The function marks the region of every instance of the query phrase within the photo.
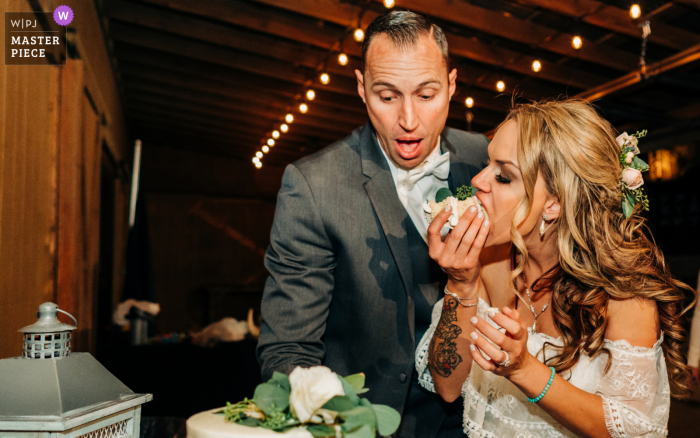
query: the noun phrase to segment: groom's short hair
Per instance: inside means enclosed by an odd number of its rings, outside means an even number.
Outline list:
[[[365,34],[362,47],[362,69],[364,74],[366,66],[366,54],[373,38],[377,35],[382,34],[387,34],[392,40],[395,45],[404,48],[409,48],[415,45],[419,37],[426,35],[432,35],[440,50],[445,61],[448,72],[450,65],[448,46],[444,33],[441,28],[434,24],[432,24],[428,18],[416,13],[408,11],[394,11],[377,17],[367,28]]]

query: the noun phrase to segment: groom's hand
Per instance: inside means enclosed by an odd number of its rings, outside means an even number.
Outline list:
[[[484,212],[479,212],[476,207],[472,206],[461,216],[457,224],[442,242],[440,231],[451,215],[452,210],[444,210],[434,218],[428,229],[428,241],[430,257],[438,263],[447,274],[452,284],[457,284],[449,290],[459,293],[455,288],[467,290],[472,290],[478,279],[480,267],[479,256],[488,235],[489,222],[484,220]]]

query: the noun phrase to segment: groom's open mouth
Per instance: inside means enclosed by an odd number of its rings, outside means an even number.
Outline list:
[[[424,140],[420,138],[408,137],[401,137],[403,138],[396,139],[397,151],[401,158],[408,160],[412,159],[418,156],[421,150],[422,140]]]

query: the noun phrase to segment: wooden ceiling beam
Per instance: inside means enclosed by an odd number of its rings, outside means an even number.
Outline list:
[[[400,0],[397,6],[438,18],[490,34],[551,51],[569,57],[578,58],[627,72],[636,66],[637,57],[626,52],[589,41],[579,50],[572,49],[571,42],[573,35],[561,33],[549,28],[479,7],[466,2],[456,2],[452,0],[432,0],[428,2],[421,0]],[[263,3],[339,24],[353,26],[360,11],[360,6],[352,6],[331,0],[255,0]],[[379,15],[369,10],[363,18],[364,27]],[[500,60],[498,65],[505,65],[507,60]],[[162,3],[169,0],[148,0]]]
[[[126,92],[127,100],[133,95],[158,96],[181,102],[189,102],[198,104],[209,105],[223,109],[230,109],[234,110],[242,108],[248,108],[254,102],[213,95],[207,93],[195,92],[190,90],[176,89],[161,87],[145,84],[146,85],[137,83],[126,85]],[[348,121],[361,125],[365,123],[368,119],[366,112],[362,114],[342,112],[342,114],[335,108],[325,106],[321,101],[314,101],[314,106],[317,106],[325,113],[333,115],[337,112],[337,117],[342,117],[344,121]],[[268,108],[276,109],[279,118],[286,113],[286,103],[279,101],[267,101]],[[274,127],[271,125],[270,130]]]
[[[259,104],[263,100],[265,107],[278,109],[280,113],[280,118],[290,110],[289,100],[283,97],[270,95],[262,97],[252,94],[241,95],[234,89],[228,90],[226,94],[212,93],[199,87],[195,84],[190,83],[188,87],[174,85],[168,82],[157,82],[129,77],[124,83],[128,96],[130,92],[138,92],[142,91],[177,96],[182,95],[190,99],[226,105],[233,102],[242,105]],[[332,101],[327,101],[318,97],[312,103],[326,110],[339,111],[350,114],[354,117],[367,117],[367,112],[364,105],[353,107],[342,106]]]
[[[284,114],[283,110],[272,108],[267,110],[257,107],[246,102],[234,101],[226,103],[187,99],[182,96],[178,97],[164,96],[161,94],[147,94],[140,93],[129,96],[128,101],[136,101],[143,102],[148,99],[166,104],[168,103],[175,108],[181,108],[186,111],[189,108],[212,108],[223,112],[228,111],[234,111],[243,112],[271,120],[279,119]],[[337,125],[347,127],[355,127],[364,125],[368,119],[367,117],[362,118],[353,116],[348,114],[341,114],[314,106],[315,112],[313,110],[298,119],[303,120],[310,115],[318,118],[330,125]],[[273,126],[274,121],[270,126],[269,130],[271,131]]]
[[[251,158],[259,151],[262,145],[255,137],[237,130],[229,132],[228,135],[223,135],[222,130],[212,131],[210,127],[205,128],[195,125],[182,126],[182,121],[175,119],[164,119],[158,118],[158,115],[146,114],[139,114],[140,119],[134,122],[134,126],[138,129],[140,138],[148,132],[159,130],[164,131],[174,136],[187,135],[201,137],[201,139],[211,141],[217,144],[233,145],[238,149]],[[313,142],[295,143],[286,141],[276,145],[269,150],[276,151],[280,154],[300,158],[302,150],[307,150],[308,146]]]
[[[205,136],[211,139],[216,139],[220,142],[227,143],[236,142],[243,145],[254,153],[262,144],[257,134],[247,132],[244,125],[238,125],[235,130],[227,129],[219,127],[207,127],[203,128],[195,125],[183,124],[180,120],[164,119],[160,118],[156,115],[140,113],[139,118],[134,120],[134,124],[139,128],[141,132],[145,132],[151,129],[166,128],[170,133],[175,135],[184,134],[193,134]],[[299,148],[304,147],[311,143],[310,140],[295,141],[288,138],[286,138],[275,145],[273,149],[282,150],[287,150],[291,152],[298,152]]]
[[[158,10],[141,5],[126,4],[118,0],[111,12],[112,18],[136,24],[114,22],[109,30],[117,40],[207,61],[240,66],[247,69],[254,69],[230,59],[233,55],[219,46],[227,46],[240,50],[257,52],[292,63],[288,68],[293,72],[299,64],[314,70],[324,58],[323,52],[317,49],[314,55],[309,54],[312,49],[306,46],[252,32],[244,32],[238,29]],[[464,66],[458,63],[458,82],[495,93],[495,82],[500,79],[513,86],[522,82],[522,78],[491,71],[471,64]],[[335,74],[355,79],[354,69],[359,67],[359,45],[353,41],[345,49],[350,56],[350,64],[345,67],[339,66],[333,58],[328,64],[328,70],[335,78]],[[520,92],[525,97],[534,99],[561,94],[561,89],[541,84],[528,83],[526,87],[520,87]],[[498,66],[509,63],[507,59],[492,59],[490,64]],[[478,51],[482,60],[487,56],[488,49]],[[464,48],[461,55],[468,56],[473,52]],[[217,45],[213,46],[193,41],[190,38]],[[266,65],[262,65],[254,71],[266,69]],[[355,51],[348,50],[349,47],[356,47]],[[152,29],[147,29],[140,26],[147,26]],[[546,64],[544,69],[550,70]],[[279,72],[285,68],[277,68]]]
[[[244,126],[247,131],[257,127],[260,131],[254,135],[255,141],[251,147],[256,147],[262,143],[268,125],[259,119],[242,116],[238,113],[227,114],[225,119],[218,117],[214,118],[199,114],[195,112],[177,112],[173,111],[169,108],[146,106],[137,103],[129,104],[135,114],[142,116],[146,114],[150,117],[157,117],[162,120],[177,120],[181,123],[180,127],[200,127],[203,129],[208,129],[212,132],[218,132],[223,135],[232,135],[236,126]],[[293,127],[293,132],[303,135],[307,138],[322,138],[326,141],[331,141],[338,138],[339,133],[331,133],[321,130],[309,128],[306,126],[298,125]]]
[[[157,131],[161,136],[166,135],[176,138],[185,137],[193,138],[192,144],[198,145],[204,142],[213,148],[224,148],[229,150],[234,149],[239,152],[240,156],[250,159],[260,150],[261,144],[248,136],[235,133],[224,134],[219,131],[213,132],[208,128],[202,128],[195,126],[188,126],[182,130],[181,122],[170,120],[160,120],[151,115],[144,114],[141,119],[134,124],[140,135],[144,136]],[[283,156],[287,157],[286,164],[312,151],[318,150],[327,144],[324,139],[313,138],[301,144],[292,144],[288,142],[282,143],[271,148],[271,152],[265,155],[267,157],[274,156],[278,157]]]
[[[578,0],[574,2],[555,0],[516,0],[521,4],[538,7],[571,17],[580,18],[583,22],[635,38],[639,38],[641,43],[642,33],[639,24],[648,18],[644,16],[637,20],[631,18],[628,10],[621,9],[595,0]],[[649,41],[675,50],[682,50],[691,45],[700,44],[700,35],[669,25],[651,16],[650,20],[652,32],[649,37]]]
[[[117,58],[122,62],[126,61],[168,69],[208,78],[224,83],[249,82],[261,88],[282,89],[294,94],[301,94],[307,87],[316,90],[324,90],[357,98],[357,80],[353,78],[334,76],[328,85],[318,83],[308,84],[306,75],[295,73],[293,69],[288,72],[284,70],[285,64],[276,66],[274,71],[261,72],[252,64],[242,64],[237,67],[222,65],[169,54],[148,49],[143,49],[136,47],[131,47],[123,50],[115,50]]]
[[[222,112],[207,108],[200,108],[188,107],[184,112],[182,108],[176,110],[173,106],[167,105],[165,107],[155,106],[145,106],[136,102],[127,102],[127,106],[135,109],[139,109],[176,115],[181,118],[188,117],[193,121],[200,123],[222,122],[234,125],[238,123],[245,123],[267,127],[261,133],[261,138],[270,128],[273,124],[273,121],[269,119],[264,119],[258,116],[251,116],[250,112],[230,111]],[[303,132],[310,135],[329,139],[330,140],[337,140],[348,134],[356,127],[348,125],[341,127],[336,124],[331,125],[327,123],[308,118],[296,117],[292,127],[299,132]],[[307,129],[301,130],[302,127]]]
[[[141,139],[144,144],[150,144],[159,145],[166,148],[191,153],[230,158],[246,162],[253,166],[252,160],[253,154],[245,154],[236,149],[233,143],[201,134],[190,133],[173,135],[166,126],[166,128],[159,127],[148,131],[144,131]],[[290,162],[302,157],[305,153],[299,153],[293,156],[289,156],[284,154],[267,154],[263,159],[263,166],[277,166],[284,167]]]

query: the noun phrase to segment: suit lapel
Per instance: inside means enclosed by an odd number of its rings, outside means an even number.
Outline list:
[[[360,139],[360,147],[362,159],[362,173],[370,179],[364,183],[364,187],[380,222],[399,272],[407,297],[411,297],[413,286],[411,267],[406,227],[410,218],[398,197],[395,184],[388,165],[375,140],[371,125],[367,124],[363,129]],[[409,311],[412,330],[414,323],[412,312]]]

